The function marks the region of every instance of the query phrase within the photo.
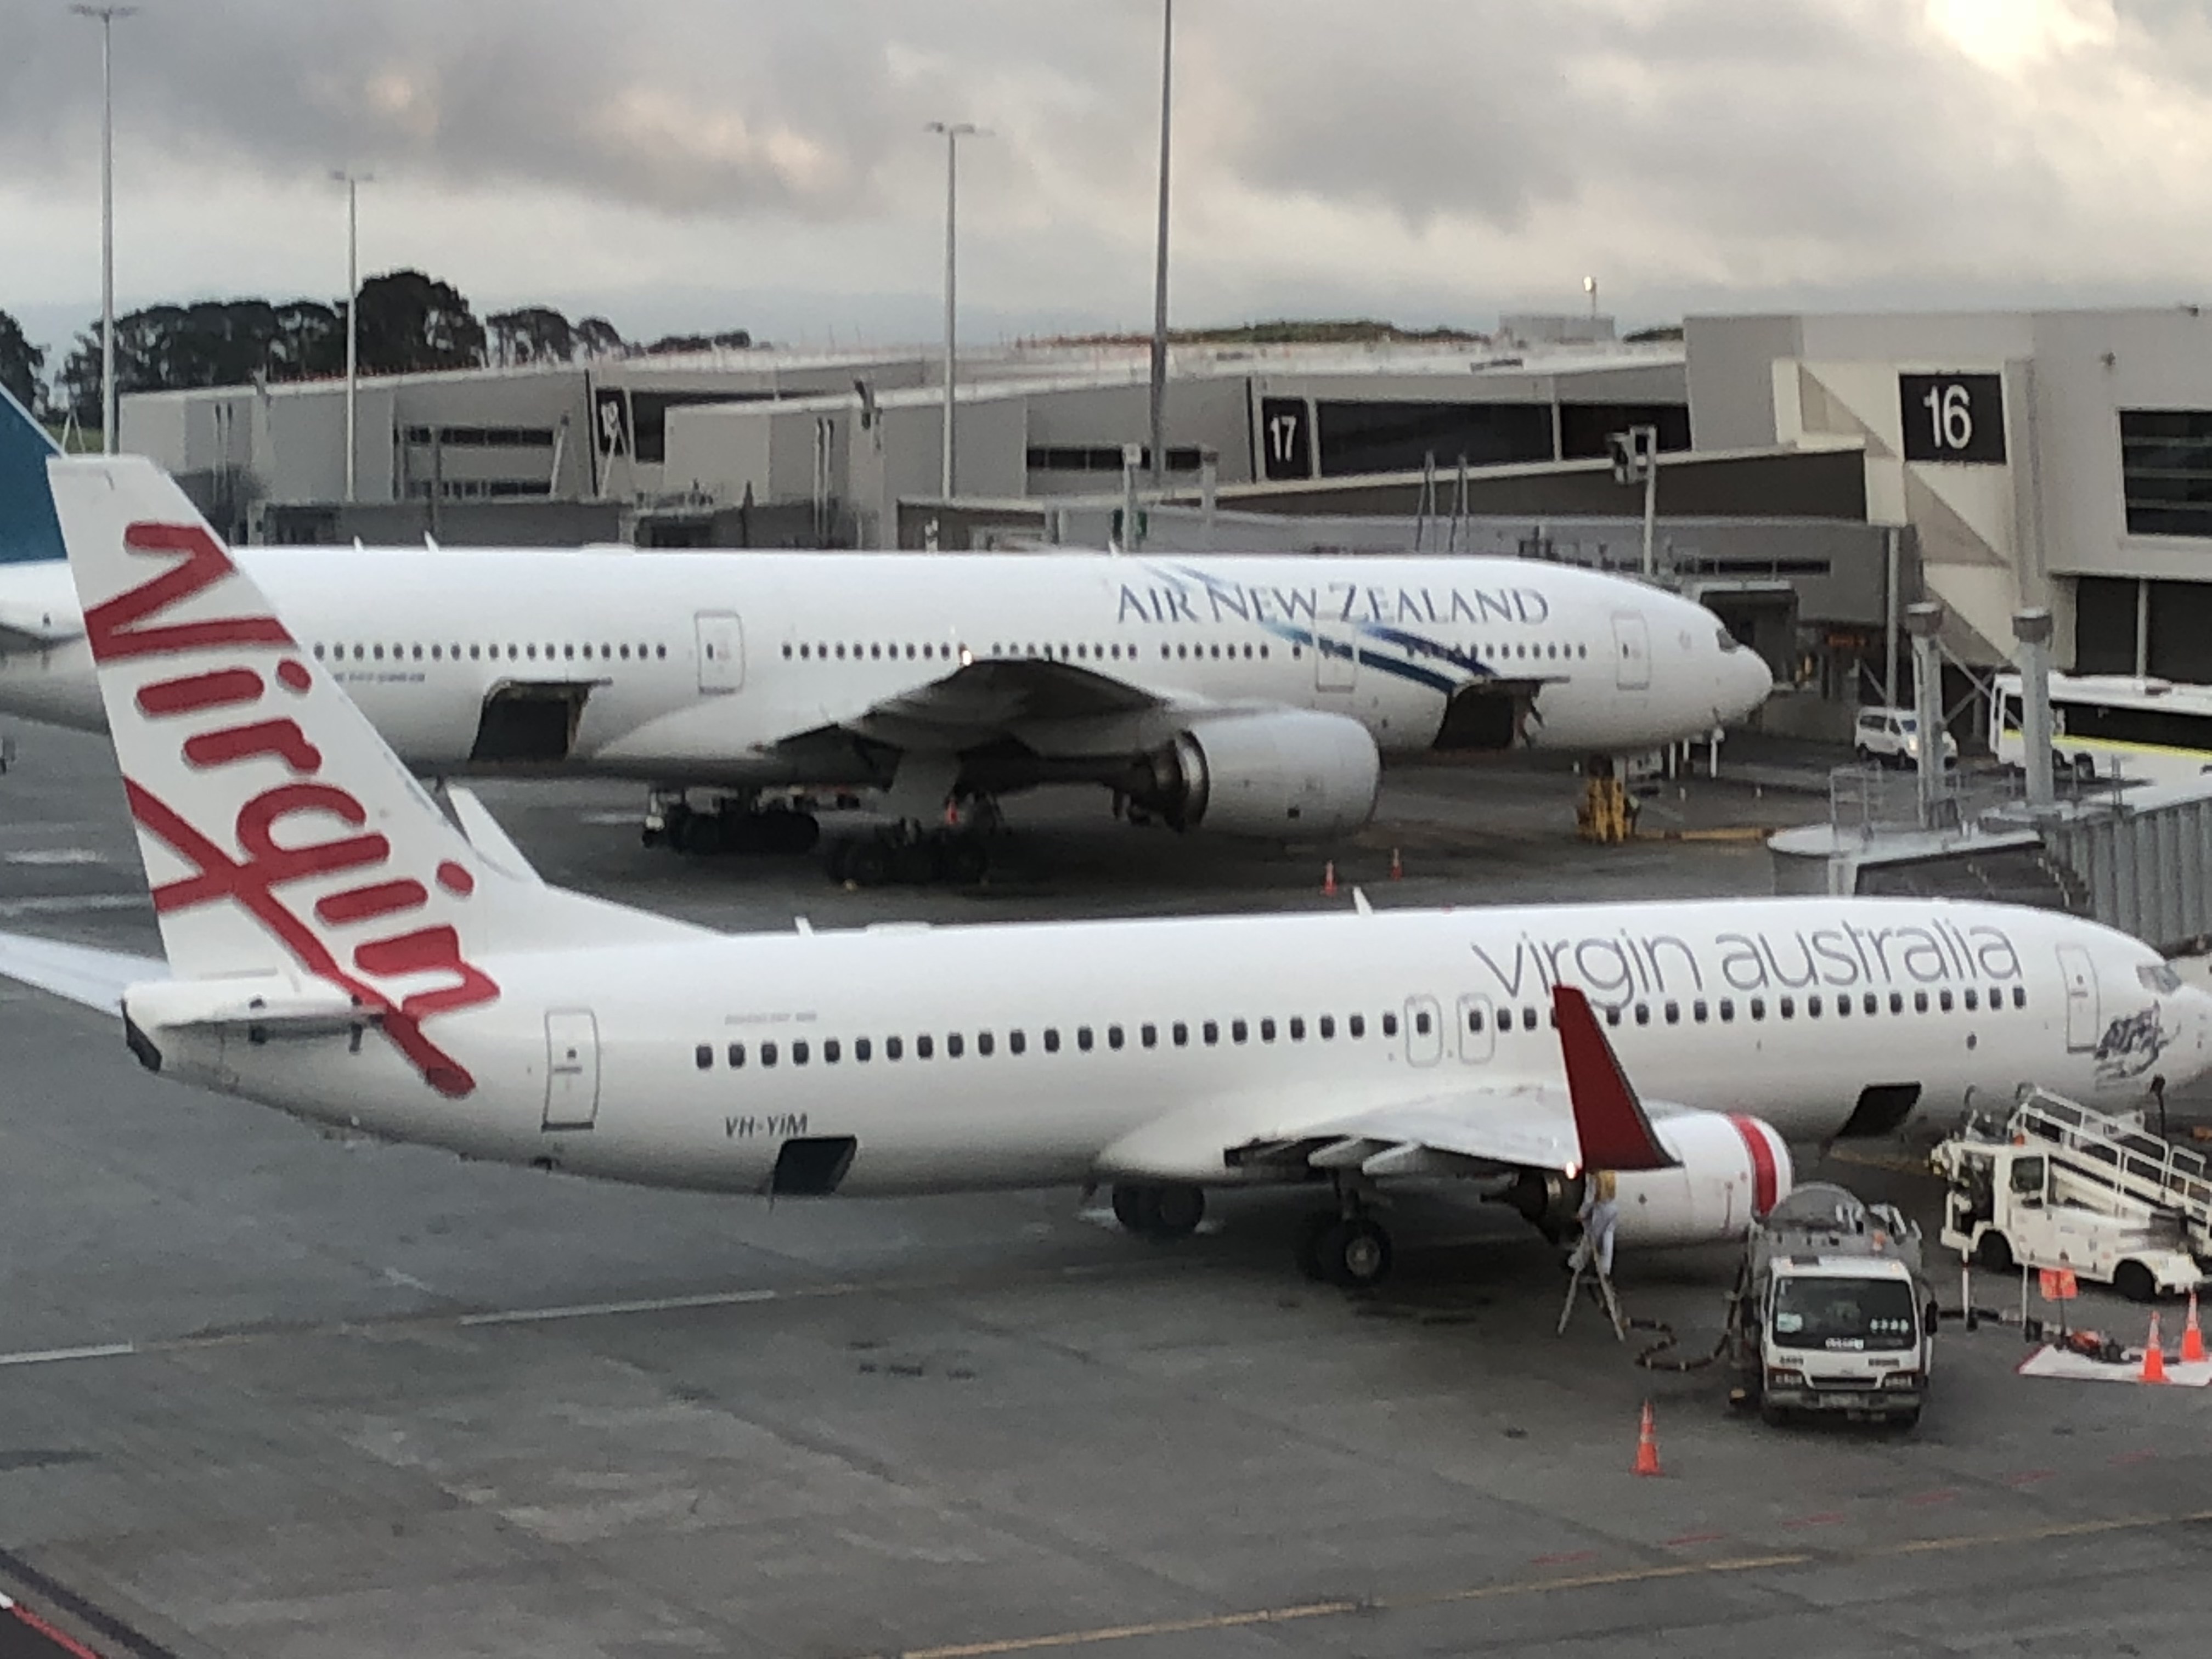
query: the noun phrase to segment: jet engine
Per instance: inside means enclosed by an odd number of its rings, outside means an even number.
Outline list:
[[[1380,758],[1371,736],[1358,722],[1343,715],[1302,710],[1277,710],[1244,714],[1226,713],[1198,720],[1164,747],[1143,757],[1124,791],[1133,808],[1152,814],[1177,830],[1204,828],[1234,835],[1322,840],[1356,830],[1371,817],[1379,782]]]
[[[1756,1118],[1696,1111],[1663,1118],[1653,1123],[1657,1139],[1680,1161],[1678,1167],[1662,1170],[1620,1173],[1617,1176],[1618,1244],[1623,1247],[1701,1244],[1742,1238],[1754,1221],[1791,1190],[1795,1173],[1785,1143],[1773,1127]],[[1504,1199],[1549,1237],[1559,1237],[1572,1224],[1583,1199],[1588,1176],[1533,1171],[1524,1173],[1506,1193]]]

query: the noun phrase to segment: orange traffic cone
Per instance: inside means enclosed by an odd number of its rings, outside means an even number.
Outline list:
[[[1325,864],[1324,878],[1322,892],[1324,896],[1336,896],[1338,892],[1338,885],[1334,862],[1330,860]]]
[[[1389,871],[1389,878],[1393,880],[1402,879],[1404,872],[1399,848],[1393,848]]]
[[[1659,1476],[1662,1471],[1656,1437],[1654,1409],[1648,1400],[1643,1405],[1633,1474],[1638,1476]]]
[[[2189,1294],[2187,1316],[2180,1353],[2180,1359],[2185,1363],[2203,1363],[2208,1357],[2199,1322],[2197,1294],[2193,1290]]]
[[[2143,1356],[2142,1367],[2138,1379],[2140,1382],[2163,1384],[2168,1382],[2160,1337],[2159,1316],[2154,1310],[2150,1316],[2150,1325]]]

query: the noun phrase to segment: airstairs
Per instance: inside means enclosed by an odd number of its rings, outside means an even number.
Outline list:
[[[2052,1174],[2051,1199],[2098,1210],[2112,1209],[2116,1196],[2176,1217],[2181,1224],[2193,1255],[2212,1258],[2212,1166],[2203,1155],[2150,1133],[2128,1121],[2104,1115],[2040,1089],[2023,1096],[2007,1121],[2007,1135],[2017,1145],[2047,1146]]]

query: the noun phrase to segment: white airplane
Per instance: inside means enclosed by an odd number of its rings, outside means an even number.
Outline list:
[[[1115,1212],[1135,1231],[1175,1236],[1196,1225],[1209,1187],[1326,1182],[1335,1200],[1302,1237],[1308,1270],[1347,1285],[1381,1279],[1392,1255],[1375,1200],[1393,1181],[1463,1177],[1549,1230],[1572,1216],[1589,1168],[1622,1172],[1623,1243],[1733,1237],[1791,1182],[1786,1140],[1888,1131],[1911,1114],[2005,1100],[2030,1081],[2103,1106],[2125,1105],[2205,1070],[2212,1002],[2134,939],[2064,915],[1970,902],[1803,898],[859,931],[730,937],[544,886],[472,795],[453,790],[448,817],[395,757],[166,477],[132,458],[56,461],[53,484],[167,963],[0,935],[0,972],[124,1014],[126,1041],[149,1069],[331,1126],[553,1170],[669,1187],[793,1195],[904,1194],[1111,1182]]]
[[[342,685],[410,768],[429,777],[513,768],[556,768],[635,780],[652,787],[647,836],[693,849],[805,850],[818,828],[806,812],[757,811],[766,791],[881,789],[894,819],[936,830],[949,804],[1060,781],[1103,784],[1136,819],[1279,839],[1327,839],[1358,829],[1372,812],[1381,753],[1533,746],[1606,756],[1644,752],[1739,720],[1771,691],[1771,671],[1701,605],[1623,578],[1521,560],[886,555],[313,548],[240,550],[237,556],[306,651]],[[90,730],[102,720],[81,618],[61,562],[0,564],[0,712]],[[844,872],[862,882],[981,874],[979,839],[902,831],[849,848]],[[44,507],[45,434],[0,409],[0,508],[25,516]]]

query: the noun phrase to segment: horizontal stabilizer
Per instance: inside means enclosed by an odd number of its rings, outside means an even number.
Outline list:
[[[24,935],[0,933],[0,975],[110,1014],[119,1011],[125,992],[134,986],[167,978],[169,971],[163,960]]]
[[[384,1012],[326,984],[278,975],[258,979],[194,981],[170,981],[134,987],[126,999],[125,1011],[134,1024],[147,1031],[187,1031],[215,1036],[240,1036],[253,1042],[343,1035],[382,1024]]]

